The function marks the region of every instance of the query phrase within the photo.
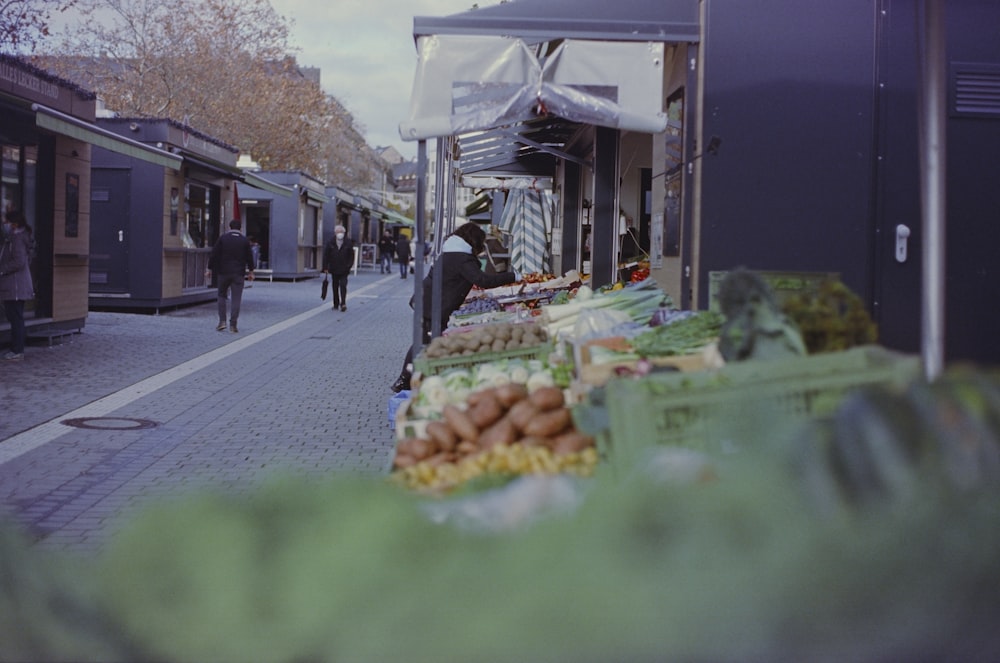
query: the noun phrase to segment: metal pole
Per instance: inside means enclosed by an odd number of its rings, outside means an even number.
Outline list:
[[[446,204],[447,200],[447,166],[450,142],[453,138],[439,137],[437,141],[437,159],[435,173],[436,189],[434,227],[437,241],[444,235],[450,232],[450,224],[446,223],[448,212]],[[440,275],[441,271],[440,260],[436,260],[434,268],[434,275],[432,279],[431,300],[431,338],[437,338],[442,332],[441,313],[443,284]]]
[[[920,66],[922,78],[919,101],[919,136],[921,171],[922,263],[922,290],[924,294],[922,306],[922,354],[926,379],[933,380],[941,373],[944,363],[946,200],[946,60],[944,14],[944,0],[923,0],[923,38],[920,42]]]
[[[413,356],[416,357],[423,346],[423,295],[422,291],[423,271],[423,261],[422,250],[425,233],[425,211],[427,158],[426,153],[426,140],[421,138],[418,142],[417,159],[416,206],[415,232],[416,236],[416,250],[414,276],[414,295],[413,300],[414,308],[413,331]]]

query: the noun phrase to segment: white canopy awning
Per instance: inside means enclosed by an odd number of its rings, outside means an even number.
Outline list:
[[[418,61],[408,119],[400,124],[400,135],[405,141],[457,135],[520,122],[548,113],[575,122],[655,134],[665,130],[667,117],[662,110],[664,43],[656,42],[594,41],[569,39],[532,46],[522,39],[489,35],[427,35],[417,38]],[[552,44],[551,54],[543,52]]]

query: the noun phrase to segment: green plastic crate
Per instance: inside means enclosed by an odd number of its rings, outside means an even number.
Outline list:
[[[414,359],[414,372],[425,376],[434,375],[453,368],[471,368],[479,364],[504,359],[516,358],[529,360],[534,359],[547,359],[553,350],[552,342],[545,342],[540,345],[503,351],[477,353],[466,355],[458,355],[440,358],[426,358],[423,352]]]
[[[809,419],[831,413],[851,390],[868,385],[885,384],[904,385],[921,375],[921,364],[918,357],[896,353],[877,346],[861,346],[850,350],[775,361],[752,361],[730,364],[718,370],[693,373],[655,373],[640,379],[615,379],[607,385],[605,396],[608,428],[601,441],[612,455],[633,454],[652,445],[675,445],[713,453],[737,449],[756,434],[778,431],[783,426],[793,426]]]
[[[823,282],[827,280],[840,280],[840,274],[835,272],[804,272],[782,271],[754,271],[766,282],[773,292],[780,305],[790,297],[805,294],[816,293]],[[709,310],[718,312],[720,309],[718,301],[719,290],[722,282],[730,272],[727,271],[709,271]]]

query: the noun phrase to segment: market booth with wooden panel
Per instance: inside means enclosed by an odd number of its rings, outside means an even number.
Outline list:
[[[36,296],[26,306],[28,338],[50,342],[84,327],[89,309],[88,294],[91,228],[91,155],[99,150],[127,156],[156,168],[179,167],[182,158],[154,145],[146,145],[128,137],[120,136],[95,124],[98,104],[95,94],[10,55],[0,55],[0,205],[4,211],[22,211],[33,232],[35,247],[32,272]],[[0,343],[9,337],[9,325],[0,319]]]

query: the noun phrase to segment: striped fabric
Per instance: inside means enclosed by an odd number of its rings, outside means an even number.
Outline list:
[[[546,191],[536,191],[524,189],[512,189],[508,193],[500,221],[500,229],[510,235],[511,267],[520,274],[539,273],[548,273],[550,258],[548,247],[548,238],[552,225],[551,195]]]

